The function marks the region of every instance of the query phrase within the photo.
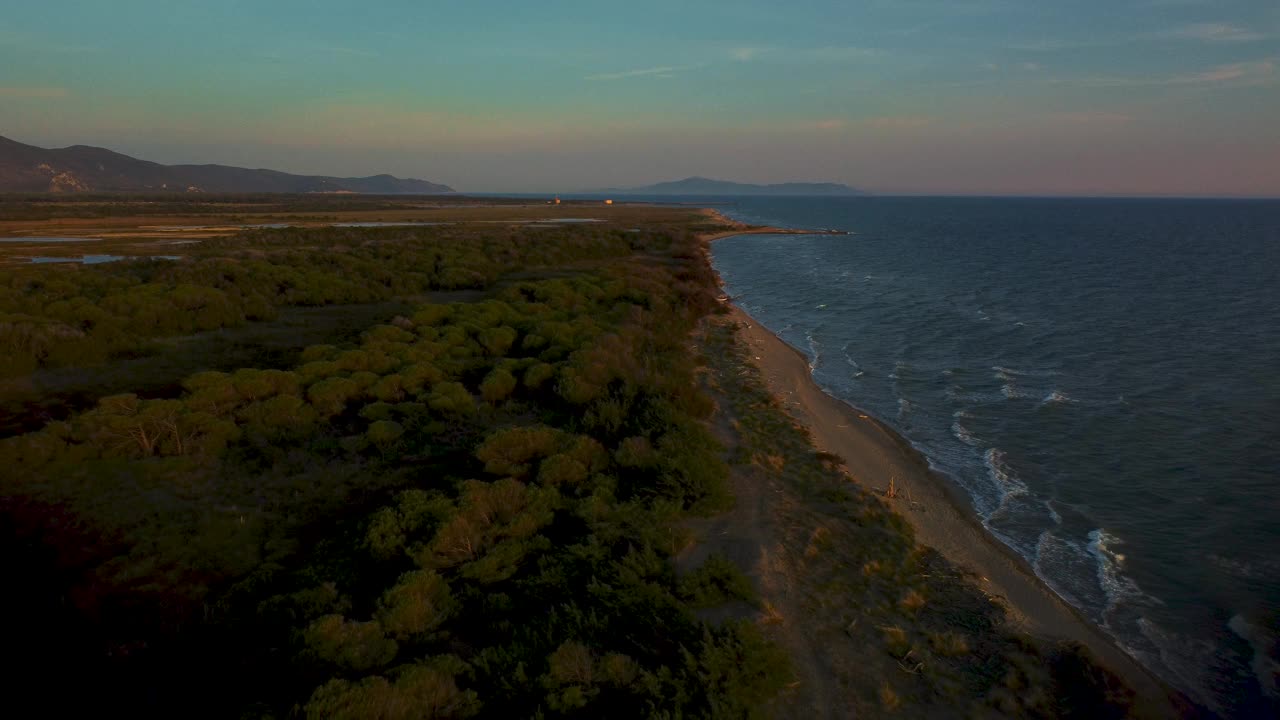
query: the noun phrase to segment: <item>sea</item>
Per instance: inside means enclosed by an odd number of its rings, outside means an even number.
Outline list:
[[[851,198],[683,198],[753,224],[848,231],[851,235],[741,235],[714,243],[711,255],[729,294],[756,319],[809,356],[813,377],[822,388],[895,428],[966,494],[988,532],[1026,559],[1046,584],[1113,637],[1124,650],[1194,701],[1223,717],[1280,717],[1277,680],[1280,675],[1280,201],[855,197]]]

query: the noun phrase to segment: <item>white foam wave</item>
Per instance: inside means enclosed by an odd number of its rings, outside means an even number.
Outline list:
[[[950,401],[967,405],[981,405],[999,401],[1001,396],[974,392],[966,392],[964,386],[954,385],[949,385],[944,391],[944,396]]]
[[[1163,604],[1157,599],[1143,592],[1135,581],[1123,574],[1124,567],[1127,557],[1115,548],[1124,544],[1123,540],[1109,533],[1103,527],[1090,531],[1088,549],[1096,560],[1099,584],[1107,598],[1107,606],[1104,610],[1104,617],[1116,609],[1119,604],[1124,603],[1143,605]]]
[[[1005,398],[1010,399],[1021,399],[1029,397],[1029,394],[1016,386],[1016,384],[1011,381],[1006,383],[1002,386],[1001,391]]]
[[[988,449],[984,455],[984,461],[1000,498],[999,507],[1003,508],[1012,499],[1029,494],[1029,488],[1016,475],[1008,465],[1006,453],[994,447]]]
[[[959,410],[953,414],[953,422],[951,426],[951,431],[956,438],[967,445],[973,447],[978,447],[982,442],[975,436],[963,425],[963,421],[971,417],[963,410]]]
[[[911,402],[904,398],[898,398],[898,419],[902,420],[913,410],[913,406]]]
[[[1044,503],[1051,519],[1057,526],[1061,526],[1063,522],[1062,516],[1061,516],[1054,506],[1054,500],[1049,500]]]
[[[1059,376],[1060,372],[1056,370],[1021,370],[1000,366],[991,366],[996,378],[1002,380],[1008,381],[1018,377],[1033,377],[1037,378]]]
[[[1230,619],[1228,626],[1234,633],[1246,641],[1253,651],[1251,667],[1264,694],[1273,698],[1280,697],[1280,662],[1276,659],[1280,654],[1280,638],[1250,622],[1238,613]]]
[[[807,333],[806,338],[811,355],[811,360],[809,364],[809,369],[811,373],[817,370],[821,357],[820,345],[812,333]]]
[[[901,372],[910,368],[907,362],[903,360],[899,360],[895,362],[894,370],[887,376],[891,379],[896,380],[900,379]]]
[[[1073,404],[1079,402],[1060,390],[1054,390],[1040,402],[1042,405],[1053,404]]]
[[[865,375],[865,373],[859,364],[849,353],[849,348],[852,344],[852,342],[848,342],[840,349],[846,363],[852,368],[852,378],[859,378]]]

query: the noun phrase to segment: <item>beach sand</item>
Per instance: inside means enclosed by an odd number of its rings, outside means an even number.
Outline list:
[[[731,303],[732,318],[739,323],[741,340],[746,344],[769,388],[793,417],[810,429],[816,448],[843,457],[849,475],[862,486],[885,495],[892,480],[896,497],[887,501],[913,525],[918,541],[934,548],[954,563],[974,573],[984,593],[1002,599],[1011,623],[1025,632],[1044,639],[1076,641],[1089,648],[1103,664],[1127,680],[1137,694],[1135,709],[1142,717],[1179,717],[1188,713],[1187,702],[1117,646],[1114,641],[1046,586],[1026,561],[996,539],[980,523],[967,497],[947,478],[929,469],[926,459],[901,436],[871,416],[826,393],[812,379],[808,358]],[[742,229],[703,237],[708,242],[750,229],[711,211],[716,220]]]

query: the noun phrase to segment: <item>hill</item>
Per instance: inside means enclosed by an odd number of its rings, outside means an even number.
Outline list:
[[[792,182],[776,184],[752,184],[697,177],[691,177],[685,179],[659,183],[641,187],[600,191],[604,193],[636,195],[695,195],[704,196],[713,195],[824,196],[847,196],[866,195],[864,191],[846,185],[835,183],[822,183]]]
[[[416,179],[401,179],[386,174],[356,178],[296,175],[267,169],[251,169],[219,165],[164,165],[135,158],[103,148],[81,145],[57,149],[40,148],[0,137],[0,192],[172,191],[187,192],[267,192],[290,193],[338,192],[381,194],[437,194],[454,192],[449,186]]]

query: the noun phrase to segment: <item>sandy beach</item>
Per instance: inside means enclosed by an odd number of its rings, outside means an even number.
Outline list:
[[[974,573],[986,594],[1003,600],[1010,622],[1030,634],[1047,639],[1076,641],[1088,647],[1105,665],[1126,679],[1138,694],[1137,709],[1149,717],[1175,717],[1183,714],[1180,698],[1114,643],[1110,638],[1052,591],[1033,571],[1028,563],[983,528],[967,497],[948,478],[930,469],[925,458],[897,433],[869,415],[823,391],[813,380],[807,358],[732,303],[730,312],[740,326],[740,338],[745,342],[770,389],[796,419],[810,429],[816,448],[841,456],[853,481],[887,496],[892,481],[894,490],[888,502],[911,523],[919,541],[938,550],[952,562]],[[739,230],[704,237],[709,241],[744,233]],[[716,214],[718,219],[741,226]]]

